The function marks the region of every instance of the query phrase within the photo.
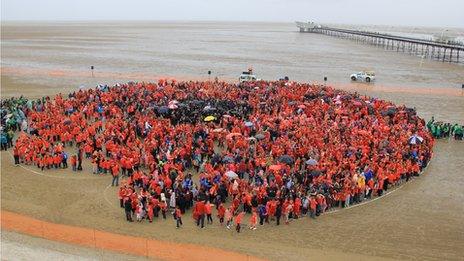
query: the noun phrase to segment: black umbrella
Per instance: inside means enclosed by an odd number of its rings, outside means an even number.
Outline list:
[[[397,110],[396,108],[392,107],[391,107],[386,110],[381,112],[381,113],[384,117],[386,115],[391,116],[395,115],[395,114]]]
[[[289,165],[293,163],[294,161],[292,157],[288,155],[283,155],[284,156],[280,156],[278,159],[278,161],[286,164],[290,164]]]
[[[408,108],[408,107],[404,110],[410,115],[416,115],[416,111],[415,108]]]
[[[305,94],[304,97],[305,99],[310,100],[318,98],[318,95],[316,94]]]
[[[369,115],[373,115],[375,112],[375,111],[372,105],[368,105],[367,107],[368,109],[368,113]]]
[[[191,103],[197,105],[205,103],[203,102],[205,101],[197,100],[192,100]]]
[[[223,163],[233,163],[235,161],[233,157],[229,156],[226,156],[222,159]]]
[[[316,170],[312,170],[310,173],[313,177],[317,177],[321,175],[322,174],[321,171]]]
[[[163,114],[167,114],[169,112],[169,108],[166,106],[162,106],[157,108],[158,113]]]
[[[345,100],[349,100],[353,97],[350,95],[344,95],[340,97],[342,98],[341,99]]]
[[[221,159],[220,155],[219,155],[215,153],[212,158],[211,161],[211,162],[213,165],[220,162],[221,160]]]

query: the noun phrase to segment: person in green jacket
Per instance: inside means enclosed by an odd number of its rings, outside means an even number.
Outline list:
[[[442,130],[443,132],[442,131],[442,136],[448,138],[450,134],[450,125],[449,123],[445,123],[443,126]]]
[[[0,134],[0,140],[1,148],[2,152],[4,149],[6,152],[7,148],[7,140],[6,133],[4,133],[3,130]]]
[[[7,147],[9,148],[13,147],[13,145],[14,131],[11,129],[9,129],[6,134],[7,142]]]
[[[434,138],[437,138],[437,125],[433,124],[431,127],[431,133]]]
[[[464,126],[460,126],[457,124],[456,123],[453,133],[454,131],[454,136],[455,140],[462,140],[464,135]]]
[[[436,138],[441,138],[442,136],[443,131],[442,133],[442,127],[441,125],[437,125],[436,128]]]
[[[434,116],[432,116],[431,120],[428,121],[426,125],[428,130],[430,131],[428,132],[432,132],[432,127],[435,120],[434,121]]]

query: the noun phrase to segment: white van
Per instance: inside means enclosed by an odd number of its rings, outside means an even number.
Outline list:
[[[239,82],[241,83],[246,82],[253,82],[257,80],[257,77],[253,74],[251,74],[253,73],[249,71],[247,72],[242,72],[242,73],[239,78]]]

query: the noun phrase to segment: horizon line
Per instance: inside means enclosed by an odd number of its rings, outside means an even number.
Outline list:
[[[256,23],[279,24],[292,24],[298,21],[286,21],[282,20],[280,21],[258,20],[228,20],[206,19],[123,19],[119,20],[115,19],[56,19],[45,20],[41,19],[36,20],[32,19],[28,20],[4,19],[1,19],[1,24],[6,23],[77,23],[118,23],[125,22],[132,23],[153,22],[168,23],[166,22],[177,23],[248,23]],[[464,29],[462,26],[450,25],[443,26],[437,25],[432,26],[430,25],[423,25],[403,24],[399,25],[367,23],[354,23],[332,22],[319,23],[321,24],[344,25],[349,25],[354,26],[358,25],[369,26],[402,27],[411,27],[434,28],[445,28]]]

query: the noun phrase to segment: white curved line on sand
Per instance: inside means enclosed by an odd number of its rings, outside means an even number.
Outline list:
[[[106,202],[113,208],[118,209],[118,207],[113,204],[112,204],[110,200],[109,201],[106,194],[107,190],[111,187],[111,184],[109,184],[103,191],[103,196]]]
[[[398,190],[402,188],[404,184],[386,193],[379,197],[374,198],[369,200],[364,201],[364,202],[348,206],[349,207],[344,208],[340,208],[330,211],[325,212],[324,214],[331,214],[339,212],[342,210],[346,210],[364,205],[371,203],[377,200],[387,196]]]
[[[358,204],[352,205],[348,207],[344,208],[339,208],[334,210],[330,210],[326,212],[322,213],[325,214],[331,214],[339,212],[343,210],[347,210],[350,209],[364,205],[371,203],[377,200],[385,197],[391,194],[400,189],[405,185],[412,182],[414,180],[410,179],[412,180],[408,182],[405,182],[394,189],[386,193],[381,196],[368,200]],[[423,170],[421,173],[421,175],[425,172],[431,163],[432,160],[430,160],[427,165]]]
[[[18,166],[34,174],[42,176],[52,178],[67,179],[84,180],[88,180],[99,179],[102,177],[83,177],[63,176],[58,176],[50,175],[33,170],[24,166],[20,164]],[[118,208],[116,206],[109,201],[107,197],[106,192],[111,185],[110,183],[103,191],[103,196],[105,200],[111,207],[116,208]],[[14,160],[14,157],[10,151],[8,151],[8,155],[9,153]]]
[[[369,204],[377,200],[385,197],[389,195],[402,188],[405,184],[409,183],[411,182],[405,182],[398,187],[382,195],[382,196],[371,199],[358,204],[352,205],[348,207],[344,208],[340,208],[322,213],[325,214],[332,214],[337,213],[343,210],[346,210],[365,205]],[[81,178],[77,177],[73,177],[55,176],[49,175],[35,171],[26,167],[19,165],[20,167],[33,173],[36,174],[43,176],[54,178],[59,178],[66,179],[68,178],[82,180],[97,179],[100,177],[89,177],[91,178],[85,177]],[[106,194],[107,190],[111,187],[110,183],[103,191],[103,196],[106,202],[113,208],[117,209],[117,206],[116,206],[109,201]],[[421,172],[423,173],[426,171],[432,160],[430,160],[427,165],[425,169]],[[13,156],[9,150],[8,153],[12,156],[13,158]]]
[[[87,180],[100,179],[101,177],[85,177],[79,176],[81,177],[67,176],[59,176],[51,175],[39,172],[31,169],[20,164],[18,166],[30,172],[38,175],[47,177],[51,178],[68,179],[83,180]],[[14,160],[14,157],[10,151],[8,151],[8,155],[9,153]]]

